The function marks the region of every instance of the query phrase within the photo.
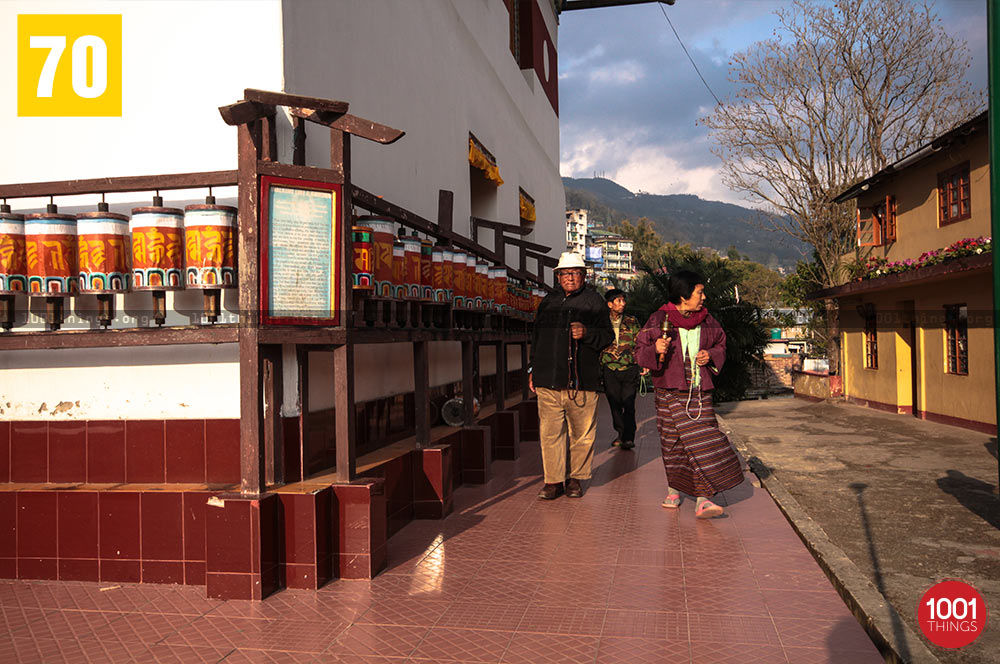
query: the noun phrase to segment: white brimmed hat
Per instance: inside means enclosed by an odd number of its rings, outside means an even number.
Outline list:
[[[560,257],[558,264],[554,269],[556,271],[563,269],[577,268],[581,268],[585,269],[586,267],[583,257],[579,254],[575,252],[563,252]]]

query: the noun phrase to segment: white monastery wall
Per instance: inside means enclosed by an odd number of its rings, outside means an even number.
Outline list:
[[[68,1],[33,0],[0,2],[1,90],[17,90],[16,50],[18,14],[121,14],[123,46],[123,112],[121,117],[18,117],[16,94],[0,95],[0,139],[6,157],[0,161],[0,183],[14,183],[236,169],[237,165],[236,128],[225,125],[216,108],[240,99],[246,87],[279,90],[283,87],[280,0],[176,2],[172,0]],[[0,417],[7,419],[239,418],[239,366],[235,344],[214,346],[194,346],[0,352]],[[186,325],[200,322],[201,292],[167,293],[168,325]],[[115,300],[120,318],[113,327],[133,327],[152,307],[149,293],[134,293]],[[144,194],[107,195],[112,211],[128,214],[133,206],[151,204]],[[62,212],[94,210],[99,195],[56,198]],[[200,201],[207,191],[163,192],[165,206],[179,206]],[[67,315],[96,311],[96,296],[73,297]],[[16,213],[43,210],[47,199],[9,200]],[[98,324],[71,315],[62,329],[87,329]],[[236,311],[236,292],[224,290],[223,307],[231,314]],[[235,187],[216,191],[220,204],[236,204],[224,198],[235,195]],[[40,322],[29,318],[19,329],[42,329]],[[33,314],[44,314],[44,300],[30,304]],[[27,298],[17,297],[18,312],[28,312]],[[225,311],[220,322],[231,322]]]

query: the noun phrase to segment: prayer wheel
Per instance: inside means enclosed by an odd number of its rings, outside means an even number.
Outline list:
[[[491,270],[491,276],[493,284],[494,311],[501,314],[507,314],[506,305],[507,299],[506,295],[507,277],[507,272],[506,267],[493,267]]]
[[[476,282],[476,308],[481,311],[489,311],[492,307],[492,299],[489,295],[488,288],[488,264],[482,260],[477,260],[475,264]]]
[[[236,286],[235,239],[237,211],[235,207],[211,204],[198,204],[185,206],[184,227],[186,254],[186,283],[188,288],[199,289],[208,289],[231,288]]]
[[[421,256],[421,243],[419,238],[414,235],[409,236],[402,236],[402,240],[404,247],[405,271],[406,299],[415,300],[419,300],[422,296],[421,273],[422,275]]]
[[[453,258],[452,262],[453,278],[453,307],[463,309],[466,307],[466,262],[467,254],[462,250],[458,249],[454,249],[452,253]]]
[[[93,294],[98,296],[98,320],[105,327],[109,327],[114,317],[114,294],[128,292],[131,278],[128,261],[129,249],[129,218],[125,215],[108,212],[105,207],[95,212],[85,212],[77,215],[79,278],[79,291],[83,294]]]
[[[446,246],[442,246],[442,289],[444,290],[443,297],[441,301],[450,303],[453,301],[454,289],[454,257],[452,249]]]
[[[24,293],[27,289],[27,271],[25,245],[24,215],[11,213],[9,207],[4,205],[0,213],[0,325],[6,330],[12,329],[15,320],[14,297],[15,293]]]
[[[477,278],[476,271],[477,257],[471,253],[466,253],[465,277],[466,297],[465,304],[467,309],[472,310],[477,309],[476,299],[477,293]]]
[[[75,216],[56,213],[52,204],[51,212],[27,215],[25,219],[25,248],[28,282],[28,295],[34,297],[47,297],[46,322],[52,330],[60,329],[63,317],[63,300],[78,291],[77,236],[77,225]]]
[[[6,212],[0,212],[0,295],[10,295],[27,292],[27,272],[25,242],[25,227],[23,215]]]
[[[393,266],[393,247],[395,239],[393,221],[384,218],[371,216],[358,217],[357,221],[371,229],[372,259],[372,270],[374,282],[374,294],[383,297],[394,297]]]
[[[403,242],[397,239],[393,241],[392,266],[392,297],[399,299],[406,299],[407,290],[406,281],[405,248]]]
[[[179,208],[155,206],[133,208],[130,223],[132,246],[132,289],[138,291],[150,291],[153,296],[153,318],[158,325],[163,325],[166,319],[165,292],[182,290],[184,286],[184,212]]]
[[[371,293],[374,289],[372,229],[368,226],[356,225],[352,227],[352,250],[353,254],[352,273],[352,286],[354,290],[365,293]]]
[[[434,301],[434,292],[432,284],[432,280],[433,245],[429,239],[422,239],[421,242],[421,299],[425,301]]]
[[[129,218],[125,215],[102,211],[84,212],[77,215],[79,279],[79,292],[83,294],[113,294],[129,292],[130,272],[128,263],[129,231]]]
[[[447,291],[444,280],[444,247],[440,246],[434,246],[432,250],[431,288],[432,292],[432,300],[439,303],[446,302],[445,298]]]
[[[140,291],[171,291],[184,289],[183,267],[184,263],[184,213],[181,209],[157,206],[133,208],[130,228],[132,239],[132,264],[133,289]]]

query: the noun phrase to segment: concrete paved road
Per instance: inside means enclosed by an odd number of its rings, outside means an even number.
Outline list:
[[[977,588],[993,611],[985,633],[973,644],[958,650],[943,649],[926,642],[942,663],[1000,662],[1000,501],[997,496],[997,438],[959,428],[833,401],[815,403],[789,398],[720,404],[718,410],[726,425],[731,428],[836,544],[891,602],[913,631],[920,633],[915,617],[917,603],[928,588],[943,578],[961,578]]]

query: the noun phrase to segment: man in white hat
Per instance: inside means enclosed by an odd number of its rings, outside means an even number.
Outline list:
[[[553,500],[564,493],[570,498],[582,497],[581,481],[591,477],[598,397],[600,389],[600,352],[615,339],[604,299],[585,282],[586,268],[582,255],[572,252],[563,252],[554,271],[558,285],[557,290],[544,298],[537,310],[532,339],[532,364],[529,375],[529,387],[537,394],[540,425],[540,437],[545,483],[539,494],[540,499]]]

